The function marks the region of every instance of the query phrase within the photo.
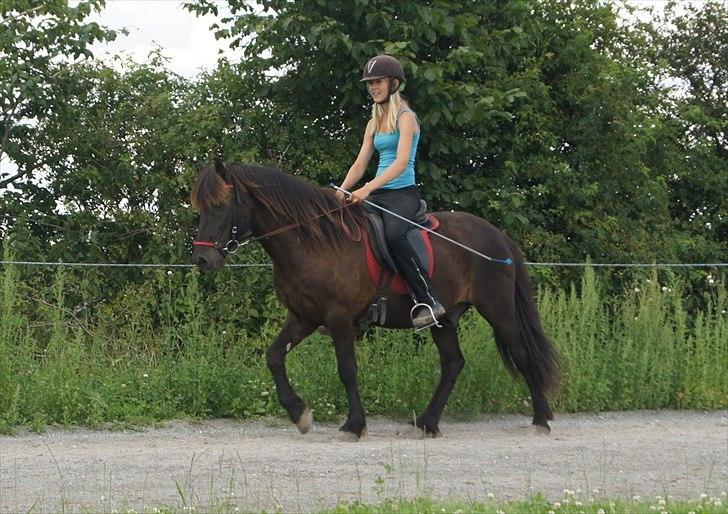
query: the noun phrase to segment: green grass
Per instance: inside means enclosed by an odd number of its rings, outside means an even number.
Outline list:
[[[547,501],[540,496],[527,501],[499,502],[475,502],[439,501],[428,499],[420,499],[401,501],[386,501],[378,505],[348,504],[324,512],[330,514],[389,514],[393,513],[412,514],[459,514],[472,513],[495,514],[547,514],[552,512],[556,514],[643,514],[668,512],[672,514],[687,514],[691,513],[720,514],[728,512],[724,500],[707,498],[698,502],[667,500],[657,498],[651,501],[590,501],[580,502],[563,500],[557,504]]]
[[[137,424],[176,418],[283,416],[265,361],[265,349],[276,335],[285,313],[271,290],[269,272],[226,270],[210,278],[194,271],[144,271],[118,293],[106,295],[98,290],[98,270],[65,271],[22,277],[18,269],[7,265],[0,272],[0,430],[8,432],[19,426]],[[666,408],[711,409],[728,408],[728,303],[724,277],[718,277],[700,293],[699,303],[676,278],[647,274],[635,278],[620,294],[607,294],[592,269],[587,268],[580,282],[567,291],[541,289],[537,298],[545,327],[561,354],[563,369],[561,386],[552,399],[556,411],[591,411]],[[357,344],[360,390],[369,414],[410,418],[427,404],[440,374],[438,356],[429,336],[403,331],[373,330]],[[460,323],[460,337],[467,364],[449,401],[445,416],[467,418],[486,412],[530,412],[530,399],[521,380],[508,375],[500,361],[489,325],[472,311]],[[313,409],[317,420],[331,420],[346,412],[346,396],[338,377],[332,345],[327,337],[315,333],[288,356],[287,365],[293,385]],[[704,305],[689,314],[686,303]]]
[[[539,494],[527,500],[503,501],[492,499],[481,501],[440,500],[424,497],[412,499],[384,499],[377,503],[370,504],[358,502],[341,504],[333,508],[315,511],[324,514],[467,514],[471,513],[496,514],[661,514],[666,512],[670,514],[723,514],[728,513],[725,494],[721,497],[711,497],[705,496],[699,500],[678,500],[671,498],[642,499],[638,497],[631,500],[579,500],[572,496],[557,502],[550,502]],[[120,508],[86,507],[73,504],[72,499],[67,499],[62,503],[61,512],[86,512],[99,514],[123,512],[129,513],[166,514],[201,512],[220,514],[235,514],[243,512],[282,512],[278,510],[268,510],[260,508],[241,507],[232,499],[212,499],[208,503],[200,505],[191,503],[180,486],[180,506],[172,506],[161,504],[156,507],[133,508],[125,507]],[[42,510],[43,506],[40,502],[31,511]],[[309,512],[302,508],[295,511]]]
[[[495,500],[475,501],[440,500],[425,498],[395,500],[387,499],[375,504],[368,504],[356,502],[338,505],[334,508],[316,511],[322,514],[465,514],[471,513],[494,514],[658,514],[666,512],[670,514],[723,514],[728,512],[725,498],[712,498],[708,497],[695,501],[655,498],[651,500],[592,500],[582,501],[565,499],[559,502],[550,502],[538,495],[531,499],[516,501],[499,501]],[[173,507],[165,505],[140,509],[114,509],[82,508],[80,512],[91,512],[98,513],[117,512],[167,514],[194,512],[202,512],[220,514],[234,514],[242,512],[281,512],[274,510],[240,508],[233,500],[213,501],[206,505],[187,505],[184,500],[181,507]],[[68,503],[68,511],[72,510]]]

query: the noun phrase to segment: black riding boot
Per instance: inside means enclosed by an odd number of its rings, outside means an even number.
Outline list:
[[[414,328],[420,330],[436,324],[441,316],[445,313],[445,309],[435,297],[430,279],[427,273],[408,243],[406,248],[400,247],[394,257],[399,271],[407,283],[416,301],[415,305],[410,312]]]

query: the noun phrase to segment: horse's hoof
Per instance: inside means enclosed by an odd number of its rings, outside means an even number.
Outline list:
[[[356,434],[352,432],[346,431],[339,431],[333,439],[337,442],[350,443],[359,441],[360,437]]]
[[[439,431],[433,432],[424,429],[420,427],[416,427],[412,425],[409,425],[397,431],[397,436],[401,438],[408,439],[417,439],[421,440],[427,438],[432,438],[439,437],[440,435]]]
[[[307,406],[299,418],[295,423],[298,429],[301,434],[307,434],[311,430],[313,423],[313,418],[311,410]]]
[[[546,436],[550,435],[551,428],[547,425],[549,424],[541,425],[537,424],[533,424],[532,427],[532,433],[536,435],[542,436]]]

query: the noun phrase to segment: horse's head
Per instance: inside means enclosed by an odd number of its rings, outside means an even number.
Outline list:
[[[214,166],[201,168],[192,192],[192,205],[200,212],[200,220],[191,260],[203,271],[213,271],[222,267],[226,256],[230,253],[234,253],[240,243],[251,234],[253,219],[253,203],[251,198],[221,160],[216,158]]]

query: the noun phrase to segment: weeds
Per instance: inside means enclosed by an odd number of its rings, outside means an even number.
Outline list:
[[[93,271],[55,273],[50,287],[40,288],[30,279],[21,279],[17,269],[5,265],[0,278],[0,430],[9,431],[22,424],[37,428],[52,424],[98,426],[105,423],[146,423],[173,418],[196,417],[251,417],[282,414],[265,361],[265,349],[279,329],[285,311],[263,288],[255,308],[256,326],[249,325],[245,309],[253,309],[251,302],[213,310],[208,297],[225,293],[226,277],[203,282],[197,271],[177,272],[150,271],[145,280],[130,283],[123,293],[104,301],[94,289]],[[607,296],[592,269],[587,268],[579,284],[566,291],[541,289],[537,298],[544,325],[562,356],[562,383],[554,398],[555,410],[576,411],[676,408],[715,409],[728,407],[728,303],[724,278],[712,274],[706,288],[703,311],[687,313],[680,281],[673,277],[659,281],[656,273],[642,275],[619,296]],[[371,330],[357,345],[361,391],[368,413],[409,418],[426,405],[439,378],[439,357],[429,338],[403,331]],[[465,417],[485,412],[530,412],[530,398],[521,380],[509,376],[500,360],[489,325],[471,310],[460,323],[460,337],[466,365],[448,404],[447,415]],[[330,421],[346,411],[346,397],[338,376],[330,339],[314,333],[287,358],[289,376],[296,390],[309,402],[317,419]]]

